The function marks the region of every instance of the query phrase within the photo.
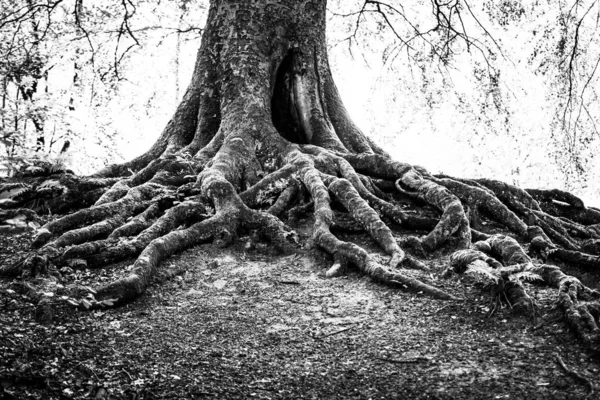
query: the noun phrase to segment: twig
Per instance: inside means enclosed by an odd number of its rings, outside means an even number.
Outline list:
[[[449,307],[449,305],[444,305],[446,306],[441,307],[436,310],[425,315],[426,316],[428,317],[436,314],[445,309]]]
[[[277,282],[281,284],[294,285],[300,285],[300,282],[291,280],[278,280]]]
[[[394,359],[378,357],[374,357],[378,360],[386,362],[401,364],[415,363],[424,362],[430,361],[430,358],[421,356],[419,357],[408,358],[402,359]]]
[[[589,399],[594,392],[594,387],[593,383],[583,376],[579,374],[579,373],[568,368],[558,353],[554,353],[558,363],[567,375],[568,375],[584,383],[589,389],[588,395],[585,397]]]
[[[332,336],[348,331],[353,329],[357,326],[350,326],[345,328],[326,334],[322,335],[321,338]]]
[[[125,373],[129,378],[132,382],[133,380],[133,379],[131,375],[130,376],[129,372],[122,368],[121,371]]]

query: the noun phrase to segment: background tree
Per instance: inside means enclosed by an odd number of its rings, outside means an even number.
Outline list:
[[[150,58],[165,50],[165,42],[170,43],[177,35],[184,42],[198,37],[199,29],[190,26],[186,18],[201,18],[203,5],[190,5],[184,18],[177,3],[160,4],[152,1],[138,2],[105,2],[101,5],[76,1],[56,1],[36,3],[25,1],[2,4],[3,15],[0,33],[3,37],[4,115],[3,135],[6,157],[2,164],[9,171],[38,159],[77,166],[85,164],[90,167],[86,172],[122,158],[116,138],[121,129],[131,129],[127,126],[116,128],[114,109],[128,109],[131,121],[120,121],[122,125],[128,125],[145,120],[165,93],[164,84],[145,85],[146,89],[131,96],[133,87],[152,79],[139,73],[132,78],[130,58],[135,52],[137,59]],[[67,141],[73,144],[68,160],[63,156],[56,160]],[[166,68],[165,79],[173,79],[172,68]],[[142,98],[136,105],[132,98]]]
[[[161,261],[171,254],[211,238],[218,247],[230,244],[240,236],[248,238],[247,251],[264,240],[280,251],[292,251],[300,240],[331,254],[332,266],[325,275],[336,276],[349,264],[385,284],[424,292],[437,298],[458,300],[426,282],[429,278],[416,279],[406,268],[430,271],[421,260],[441,249],[459,250],[452,255],[450,273],[472,272],[489,276],[504,300],[513,306],[528,309],[534,305],[521,280],[538,279],[558,289],[558,301],[568,321],[589,345],[598,346],[599,294],[553,265],[544,264],[548,258],[590,269],[599,266],[600,210],[588,207],[569,192],[557,190],[526,190],[492,179],[470,180],[432,174],[423,168],[395,160],[358,129],[343,104],[330,71],[325,34],[326,4],[322,1],[212,1],[192,79],[170,122],[150,149],[129,162],[108,166],[89,178],[62,177],[58,185],[62,210],[70,204],[82,207],[82,190],[94,205],[45,224],[33,244],[41,249],[22,265],[39,267],[50,263],[95,267],[130,257],[138,257],[126,276],[99,289],[94,299],[80,303],[86,306],[120,304],[143,293]],[[411,57],[428,55],[446,67],[459,50],[477,52],[484,61],[474,71],[490,81],[486,99],[502,113],[499,75],[491,61],[498,56],[489,49],[501,49],[466,2],[432,3],[433,26],[423,30],[412,23],[405,9],[367,0],[356,13],[358,26],[366,13],[378,16],[374,22],[388,28]],[[334,234],[334,229],[364,229],[388,257],[372,253]],[[301,237],[290,227],[307,214],[313,230],[309,238]],[[391,18],[403,20],[412,37],[405,37]],[[389,228],[399,226],[417,233],[400,237]],[[475,26],[491,46],[467,32]],[[8,204],[14,206],[29,197],[22,193]],[[4,273],[15,273],[20,268],[6,267]],[[528,254],[516,239],[528,244]]]

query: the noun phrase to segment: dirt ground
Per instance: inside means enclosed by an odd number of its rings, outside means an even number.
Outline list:
[[[0,399],[207,399],[350,399],[570,399],[599,398],[596,390],[590,397],[587,382],[567,373],[558,363],[559,356],[567,367],[600,389],[600,363],[588,353],[561,321],[559,311],[552,308],[555,294],[551,289],[527,285],[539,306],[537,319],[503,308],[490,317],[490,302],[482,291],[455,278],[438,278],[447,258],[437,258],[435,274],[418,276],[452,293],[465,297],[465,302],[436,301],[421,295],[382,286],[354,272],[339,278],[325,279],[322,272],[332,263],[319,250],[304,250],[294,255],[270,255],[266,249],[245,253],[241,245],[219,250],[206,243],[169,259],[163,266],[165,271],[142,298],[123,307],[92,311],[76,310],[66,304],[58,306],[51,324],[41,325],[33,320],[34,307],[10,289],[15,282],[0,279]],[[117,267],[101,270],[63,273],[57,284],[95,285],[113,278],[121,270]],[[30,233],[0,237],[0,263],[10,261],[29,244]],[[590,280],[598,282],[598,277],[586,276]]]

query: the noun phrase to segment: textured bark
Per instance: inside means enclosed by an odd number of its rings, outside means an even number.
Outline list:
[[[455,252],[451,257],[451,269],[455,272],[461,274],[469,272],[486,276],[493,295],[498,297],[500,301],[505,300],[514,308],[530,310],[533,306],[533,301],[526,291],[517,274],[533,269],[532,261],[519,244],[512,238],[500,235],[495,235],[473,244],[472,248]]]
[[[562,308],[567,322],[580,338],[588,345],[597,351],[600,350],[600,330],[599,326],[600,314],[600,292],[591,289],[585,286],[577,279],[571,276],[564,274],[558,267],[549,265],[540,265],[535,269],[549,285],[558,289],[558,295],[557,304]]]

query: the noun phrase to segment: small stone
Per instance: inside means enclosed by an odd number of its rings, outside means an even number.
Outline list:
[[[53,311],[51,305],[50,298],[46,297],[41,300],[38,303],[35,310],[34,317],[37,322],[43,325],[48,325],[52,323],[53,317]]]

